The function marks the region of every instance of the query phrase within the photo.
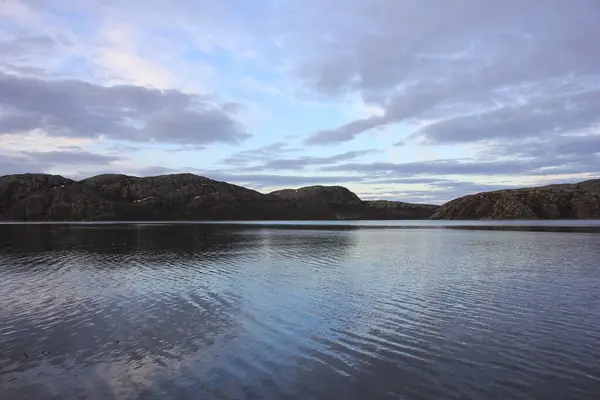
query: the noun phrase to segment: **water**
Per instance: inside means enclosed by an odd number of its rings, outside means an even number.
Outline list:
[[[548,223],[454,223],[413,221],[407,222],[353,222],[299,225],[283,224],[0,224],[0,398],[12,399],[591,399],[600,399],[600,223],[592,221]]]

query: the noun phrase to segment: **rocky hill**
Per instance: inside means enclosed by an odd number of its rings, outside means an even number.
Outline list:
[[[428,219],[441,207],[437,205],[408,203],[398,201],[375,200],[371,201],[364,201],[367,209],[365,213],[366,219]]]
[[[328,219],[332,217],[336,219],[359,218],[361,213],[365,208],[363,203],[358,196],[346,188],[339,186],[310,186],[297,189],[286,189],[273,192],[270,194],[285,200],[288,204],[297,206],[315,219]]]
[[[376,201],[363,201],[354,193],[344,187],[338,186],[309,186],[297,189],[286,189],[273,192],[270,194],[278,196],[303,210],[314,219],[331,219],[332,215],[337,219],[370,219],[374,220],[389,219],[428,219],[440,206],[424,204],[414,204],[395,201],[380,200]]]
[[[176,174],[142,178],[116,174],[101,175],[77,181],[54,175],[36,174],[22,174],[0,177],[0,220],[34,221],[157,220],[284,220],[329,219],[403,219],[428,218],[435,210],[436,206],[389,202],[364,202],[348,189],[338,186],[313,186],[295,190],[289,189],[266,194],[242,187],[191,174]]]
[[[431,218],[436,219],[588,219],[600,219],[600,178],[575,184],[562,184],[531,188],[493,191],[469,195],[450,201],[439,208]]]

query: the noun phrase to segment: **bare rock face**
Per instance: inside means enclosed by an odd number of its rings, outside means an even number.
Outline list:
[[[573,184],[552,185],[534,188],[492,191],[465,196],[451,201],[441,206],[431,218],[436,219],[593,219],[600,218],[600,179]]]

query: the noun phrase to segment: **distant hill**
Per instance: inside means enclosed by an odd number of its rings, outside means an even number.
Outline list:
[[[324,218],[335,215],[337,219],[371,219],[375,220],[388,219],[427,219],[440,207],[436,205],[404,203],[405,202],[380,200],[376,201],[363,201],[355,194],[346,188],[339,186],[309,186],[304,188],[279,190],[271,193],[288,201],[310,214]]]
[[[191,174],[176,174],[142,178],[117,174],[107,174],[76,181],[56,175],[38,174],[20,174],[0,177],[0,220],[27,221],[91,221],[106,220],[123,221],[156,220],[261,220],[404,219],[427,218],[433,214],[438,206],[390,202],[363,201],[346,188],[338,186],[314,186],[297,189],[288,189],[265,194],[239,186]]]
[[[464,219],[470,220],[475,219],[600,219],[600,179],[595,179],[573,184],[561,184],[530,188],[493,191],[469,195],[455,199],[439,207],[431,219],[449,219],[453,220]]]

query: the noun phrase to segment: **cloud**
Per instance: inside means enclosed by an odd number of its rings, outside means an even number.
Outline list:
[[[417,185],[434,183],[448,181],[447,179],[433,177],[431,178],[415,178],[409,177],[411,178],[394,178],[384,179],[370,180],[369,183],[372,184],[404,184],[402,185],[412,184]]]
[[[0,165],[0,175],[6,175],[20,173],[46,173],[56,167],[73,166],[106,166],[115,161],[121,160],[121,157],[97,154],[85,151],[75,151],[62,150],[58,151],[49,151],[45,152],[39,151],[23,151],[4,153],[0,153],[1,160]]]
[[[375,154],[381,152],[380,150],[369,149],[367,150],[350,151],[329,156],[317,157],[311,156],[307,156],[296,158],[273,158],[266,162],[257,165],[247,166],[242,168],[243,172],[255,171],[278,170],[282,171],[297,170],[308,168],[334,164],[344,161],[348,161],[368,155]]]
[[[9,39],[0,40],[0,52],[8,56],[16,57],[17,56],[29,55],[33,52],[38,51],[51,51],[59,45],[54,39],[48,36],[40,35],[34,36],[28,35],[26,36],[16,36]]]
[[[83,176],[103,171],[149,175],[185,171],[257,188],[292,187],[314,184],[355,183],[374,194],[369,185],[387,186],[407,198],[441,199],[441,191],[459,195],[476,188],[449,182],[506,180],[510,185],[545,177],[595,175],[600,171],[600,49],[593,40],[600,35],[600,3],[596,0],[583,0],[567,4],[562,0],[501,1],[487,0],[368,0],[305,0],[301,2],[259,2],[251,11],[243,0],[181,0],[175,6],[165,1],[131,2],[80,0],[69,4],[46,0],[7,0],[0,7],[0,39],[0,135],[3,170],[62,171]],[[410,162],[383,162],[374,146],[380,143],[382,153],[394,148]],[[387,129],[372,142],[361,135],[396,124],[393,139]],[[243,147],[231,155],[216,144],[239,144]],[[206,159],[189,152],[209,148]],[[257,115],[253,104],[274,112]],[[278,137],[283,142],[255,148]],[[284,136],[291,125],[297,136]],[[126,158],[136,149],[135,160]]]
[[[38,61],[42,59],[47,60],[62,47],[66,45],[65,43],[60,43],[52,37],[44,35],[36,35],[36,36],[24,34],[10,35],[3,35],[0,29],[0,72],[5,72],[22,75],[27,75],[42,76],[48,73],[45,65]]]
[[[80,151],[84,150],[80,147],[78,146],[74,146],[69,145],[65,146],[57,146],[57,149],[62,150],[76,151]]]
[[[0,73],[0,135],[40,129],[49,136],[92,138],[103,138],[141,142],[159,142],[177,144],[206,144],[221,142],[236,144],[250,136],[237,120],[230,104],[218,104],[206,97],[173,90],[161,90],[138,86],[123,85],[106,87],[76,80],[46,80],[14,76]]]
[[[120,157],[96,154],[85,151],[49,151],[47,152],[21,152],[23,155],[31,157],[34,161],[43,165],[60,165],[64,164],[71,165],[100,165],[109,163],[120,159]]]
[[[351,172],[380,177],[388,177],[392,175],[412,176],[417,175],[436,175],[440,176],[453,175],[486,175],[490,176],[497,175],[541,175],[553,173],[567,174],[584,173],[600,173],[600,156],[585,159],[557,160],[552,157],[527,159],[511,159],[495,161],[465,161],[452,159],[402,163],[388,163],[384,162],[362,163],[349,163],[333,166],[322,167],[323,170],[341,172]]]
[[[308,144],[327,144],[348,141],[373,128],[397,122],[410,122],[418,118],[437,119],[489,111],[501,106],[517,106],[523,101],[542,101],[573,92],[574,85],[584,89],[591,81],[596,88],[600,80],[600,48],[592,43],[600,34],[600,4],[592,0],[579,1],[571,6],[559,0],[534,0],[526,2],[479,0],[465,0],[458,4],[439,0],[377,0],[369,2],[358,0],[314,0],[287,7],[281,14],[286,22],[281,24],[280,33],[284,44],[297,66],[295,70],[307,87],[323,95],[336,96],[359,93],[366,103],[384,107],[384,115],[358,119],[336,128],[316,132],[307,139]],[[578,129],[568,120],[561,120],[556,122],[562,130]],[[531,135],[542,134],[533,127],[529,131]],[[496,128],[501,130],[502,120],[498,119]],[[507,120],[505,131],[510,129],[511,120]]]
[[[268,145],[248,150],[244,150],[233,154],[225,158],[222,162],[227,165],[232,165],[236,166],[245,165],[257,162],[264,162],[274,158],[283,153],[291,153],[299,151],[299,149],[289,148],[287,143],[279,142]]]
[[[596,133],[583,135],[561,135],[548,138],[533,138],[529,140],[508,142],[497,142],[487,149],[490,157],[501,157],[509,155],[531,159],[546,158],[554,160],[558,163],[566,161],[594,161],[600,153],[600,132]]]
[[[385,117],[379,116],[371,116],[371,117],[350,122],[336,129],[330,130],[324,130],[317,132],[306,139],[305,143],[310,145],[313,144],[320,144],[337,143],[352,140],[359,134],[374,127],[382,125],[382,121],[385,121]]]
[[[469,142],[494,139],[522,139],[530,137],[554,135],[566,132],[578,132],[600,124],[600,90],[592,90],[566,95],[560,97],[531,102],[518,106],[501,107],[488,112],[464,115],[435,122],[419,129],[411,136],[424,139],[429,144],[447,144]]]
[[[248,32],[248,24],[242,21],[246,13],[236,13],[236,7],[244,4],[236,0],[225,0],[217,2],[209,0],[182,0],[173,5],[161,0],[117,2],[111,1],[79,0],[68,5],[45,0],[7,0],[15,6],[6,13],[11,24],[7,30],[20,30],[26,32],[39,32],[55,38],[60,35],[68,37],[73,43],[73,48],[67,51],[54,52],[46,57],[38,57],[38,63],[53,59],[48,69],[54,73],[63,73],[71,77],[84,77],[105,84],[127,84],[148,85],[160,88],[175,88],[186,91],[204,91],[217,89],[221,79],[228,80],[219,68],[205,59],[217,52],[243,60],[256,51],[253,47],[254,36]]]

